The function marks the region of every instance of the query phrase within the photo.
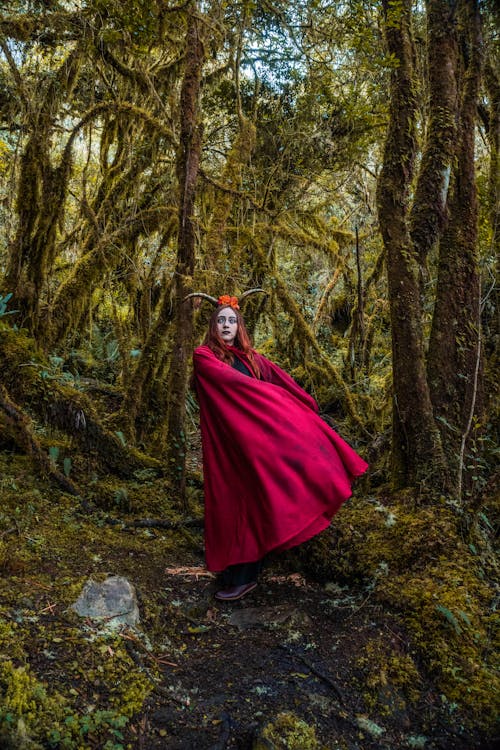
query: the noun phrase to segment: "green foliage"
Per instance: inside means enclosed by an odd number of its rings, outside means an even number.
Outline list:
[[[116,433],[115,433],[123,446],[126,446],[126,439],[124,433],[121,431],[116,431]]]
[[[9,301],[12,297],[12,293],[9,293],[5,295],[0,295],[0,317],[4,317],[8,315],[17,313],[19,310],[7,310],[7,306]]]
[[[114,501],[117,507],[122,510],[130,511],[131,508],[129,496],[126,487],[120,487],[115,491]]]
[[[49,455],[51,460],[55,463],[56,463],[59,456],[59,447],[57,446],[50,446],[49,449]]]
[[[0,663],[0,689],[3,695],[2,705],[0,709],[0,739],[20,747],[34,747],[65,748],[71,750],[83,742],[102,742],[100,746],[109,750],[119,750],[122,746],[118,744],[123,738],[123,730],[130,718],[112,709],[90,709],[88,713],[78,714],[73,713],[68,700],[57,692],[49,692],[47,686],[37,680],[25,666],[15,667],[11,661]]]
[[[71,474],[72,461],[70,457],[65,457],[63,460],[63,471],[65,476],[69,478],[70,472]]]
[[[441,613],[452,626],[455,631],[455,633],[459,634],[461,633],[461,629],[455,616],[450,610],[440,604],[436,606],[437,611]],[[461,616],[467,617],[463,612]],[[470,625],[470,620],[467,619]]]

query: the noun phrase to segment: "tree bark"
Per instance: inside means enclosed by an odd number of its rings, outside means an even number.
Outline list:
[[[444,228],[446,220],[446,206],[452,161],[456,147],[457,89],[456,79],[457,57],[456,20],[455,5],[447,0],[427,0],[429,103],[429,121],[425,146],[410,217],[410,233],[420,272],[423,294],[428,254],[436,244]]]
[[[462,441],[471,415],[480,410],[482,397],[480,357],[480,283],[477,240],[478,234],[478,212],[475,167],[475,129],[477,117],[477,105],[482,67],[482,49],[479,11],[476,0],[464,0],[460,5],[461,32],[462,36],[460,69],[461,89],[457,149],[448,204],[450,218],[440,243],[436,300],[429,343],[428,370],[431,394],[435,415],[438,419],[447,458],[455,477],[459,468]]]
[[[485,67],[485,82],[490,102],[488,130],[487,131],[490,148],[490,163],[488,187],[488,201],[492,231],[492,248],[496,257],[500,258],[500,69],[495,69],[493,62],[490,58]]]
[[[185,69],[180,96],[180,142],[177,163],[177,173],[179,189],[179,218],[174,298],[177,303],[168,389],[167,448],[167,469],[181,502],[185,503],[186,459],[186,438],[184,428],[186,406],[188,362],[192,351],[193,327],[191,308],[182,301],[189,291],[195,264],[195,231],[194,208],[202,141],[201,124],[199,118],[200,81],[205,54],[196,4],[191,3],[186,39],[186,56]]]
[[[490,255],[493,261],[492,266],[492,276],[487,279],[485,294],[485,308],[483,312],[483,321],[491,345],[485,348],[485,355],[492,359],[490,369],[492,378],[491,389],[486,387],[493,405],[493,400],[498,394],[498,382],[496,378],[496,370],[495,359],[498,363],[498,350],[495,354],[495,342],[500,342],[500,289],[497,281],[500,258],[500,67],[491,51],[485,65],[485,81],[489,104],[489,111],[487,117],[487,134],[490,150],[490,157],[487,201],[491,235]],[[498,13],[500,22],[500,11]]]
[[[406,0],[396,5],[384,0],[383,5],[387,51],[400,62],[391,72],[390,118],[384,153],[384,160],[377,188],[379,223],[386,251],[392,338],[393,376],[393,400],[392,475],[396,487],[441,481],[443,473],[442,452],[439,433],[434,422],[425,366],[418,270],[408,225],[408,209],[416,150],[415,118],[417,105],[414,78],[414,54],[411,30],[411,1]]]

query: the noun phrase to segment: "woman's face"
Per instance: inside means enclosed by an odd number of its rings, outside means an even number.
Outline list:
[[[238,331],[238,320],[235,311],[230,307],[225,307],[218,310],[217,325],[217,330],[219,335],[226,345],[233,345]]]

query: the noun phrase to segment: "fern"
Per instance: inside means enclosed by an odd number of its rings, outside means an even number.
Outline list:
[[[436,605],[436,609],[440,612],[453,627],[456,633],[459,634],[461,633],[461,629],[457,620],[454,614],[447,608],[442,605]]]

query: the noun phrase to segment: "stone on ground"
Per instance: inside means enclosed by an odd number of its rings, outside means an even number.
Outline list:
[[[108,627],[117,628],[123,625],[133,626],[139,623],[140,618],[135,589],[126,578],[119,576],[110,576],[104,581],[99,583],[92,579],[88,580],[76,602],[72,605],[72,609],[80,616],[105,622]]]

